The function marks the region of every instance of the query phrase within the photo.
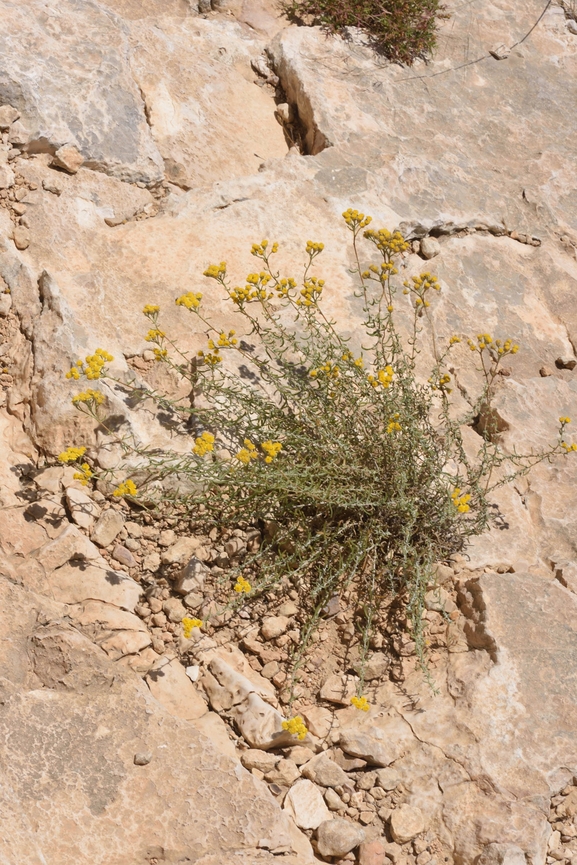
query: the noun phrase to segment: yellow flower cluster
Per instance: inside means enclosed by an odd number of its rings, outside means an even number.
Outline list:
[[[205,353],[203,350],[198,351],[198,357],[204,360],[208,365],[214,366],[222,361],[222,357],[219,352],[216,348],[214,352]]]
[[[351,698],[351,702],[353,706],[358,709],[365,712],[369,711],[370,706],[365,696],[355,696]]]
[[[192,310],[196,310],[199,306],[202,299],[202,294],[200,293],[188,292],[178,297],[175,301],[175,304],[183,306],[188,309]]]
[[[156,361],[160,361],[167,356],[167,351],[166,349],[162,349],[158,347],[156,347],[152,350],[154,351],[155,359]]]
[[[80,471],[74,473],[73,478],[80,481],[83,486],[87,486],[89,480],[93,474],[89,464],[83,463],[80,467]]]
[[[301,716],[296,716],[288,720],[282,722],[282,729],[295,736],[300,740],[304,740],[308,732],[308,730]]]
[[[453,345],[461,342],[461,338],[457,335],[452,335],[449,341],[449,345],[451,346]]]
[[[416,294],[415,303],[416,307],[429,307],[430,303],[426,298],[426,293],[431,289],[440,291],[440,286],[436,277],[431,274],[427,271],[422,273],[418,276],[411,277],[411,282],[406,280],[403,284],[405,287],[404,293],[407,294],[411,291]]]
[[[137,496],[137,488],[132,480],[126,480],[119,484],[119,485],[113,494],[115,497],[132,496]]]
[[[432,390],[436,390],[438,389],[446,391],[447,393],[451,393],[452,389],[447,387],[451,380],[451,376],[446,373],[440,377],[436,383],[434,379],[430,377],[429,381],[432,386]]]
[[[191,637],[193,629],[202,627],[203,621],[197,618],[184,617],[182,620],[183,630],[183,635],[185,639],[189,639]]]
[[[409,245],[398,230],[392,232],[384,228],[377,231],[370,229],[364,232],[364,237],[374,243],[382,254],[389,260],[394,255],[402,253],[408,249]]]
[[[235,337],[234,339],[235,331],[230,329],[228,336],[223,332],[220,333],[216,344],[212,339],[208,339],[208,344],[209,348],[213,350],[216,349],[217,351],[221,348],[226,347],[232,347],[237,345],[238,341]]]
[[[348,208],[342,215],[347,225],[351,230],[355,230],[366,227],[372,222],[372,217],[356,210],[357,209]]]
[[[248,438],[244,438],[244,443],[245,447],[239,450],[235,457],[247,466],[252,460],[258,459],[258,453],[255,445]]]
[[[453,504],[457,509],[459,513],[465,513],[469,512],[470,508],[468,503],[472,497],[468,494],[461,494],[462,492],[460,488],[456,487],[451,494],[451,497]]]
[[[379,384],[386,389],[390,387],[394,376],[394,371],[391,365],[387,365],[384,370],[378,370],[376,377],[371,374],[368,375],[368,381],[375,389]]]
[[[519,345],[514,343],[509,337],[503,342],[499,339],[493,341],[492,337],[488,334],[477,334],[477,343],[470,339],[468,340],[468,344],[471,351],[477,351],[480,353],[490,347],[494,348],[499,357],[509,354],[516,354],[519,349]]]
[[[269,440],[262,443],[261,446],[262,450],[266,453],[265,462],[270,463],[277,457],[280,452],[282,448],[282,444],[279,442],[274,442]]]
[[[364,361],[362,356],[355,359],[353,354],[350,352],[344,352],[342,356],[342,360],[346,362],[350,361],[357,367],[362,369],[364,365]]]
[[[252,245],[251,254],[257,257],[264,258],[267,256],[267,251],[269,245],[269,241],[267,239],[263,239],[260,244],[256,243]],[[277,252],[279,247],[278,243],[274,242],[271,247],[270,253],[269,254],[273,254]]]
[[[301,305],[309,307],[317,302],[321,295],[325,282],[324,280],[312,277],[304,281],[304,285],[300,292],[301,296],[296,302],[300,307]]]
[[[150,329],[145,337],[145,341],[151,342],[155,342],[164,338],[166,335],[164,332],[157,328],[153,328],[155,329]]]
[[[226,274],[226,262],[222,261],[219,265],[210,265],[204,272],[204,276],[215,279],[221,281],[223,280]]]
[[[196,438],[194,447],[192,449],[193,453],[199,456],[203,456],[213,451],[215,439],[214,435],[206,431]]]
[[[308,240],[306,244],[306,251],[308,255],[312,258],[321,253],[324,249],[324,243],[315,242]]]
[[[385,282],[389,280],[391,276],[398,274],[398,270],[391,261],[386,261],[381,264],[380,267],[374,264],[370,266],[368,270],[362,273],[362,278],[367,279],[372,279],[376,276],[379,282]]]
[[[146,304],[143,309],[143,314],[150,317],[156,315],[160,309],[159,305],[151,304]]]
[[[318,377],[319,374],[323,374],[327,376],[327,378],[331,378],[335,379],[339,377],[340,371],[338,365],[328,362],[318,369],[314,369],[309,372],[309,375],[314,378]]]
[[[87,390],[72,397],[72,403],[76,406],[81,403],[90,403],[97,406],[102,404],[105,400],[105,395],[98,391],[88,388]]]
[[[83,456],[86,451],[86,447],[68,447],[65,451],[59,454],[58,459],[61,463],[66,463],[73,462],[79,459]]]
[[[84,363],[80,360],[77,361],[75,366],[70,369],[66,374],[66,378],[79,380],[80,375],[85,375],[87,379],[92,380],[99,379],[106,363],[114,360],[113,356],[101,348],[97,348],[94,354],[86,357]]]
[[[290,291],[296,289],[296,281],[292,278],[281,278],[278,282],[275,289],[279,297],[287,297]]]
[[[251,583],[243,577],[239,576],[234,587],[234,591],[241,595],[243,593],[248,594],[252,589]]]
[[[570,446],[567,442],[562,442],[561,445],[567,453],[570,452],[576,452],[577,450],[577,443],[572,443]]]
[[[237,287],[230,291],[230,296],[234,303],[240,306],[245,303],[257,300],[263,301],[269,299],[273,296],[266,288],[267,285],[271,278],[270,274],[263,271],[259,273],[249,274],[246,279],[247,284],[243,287]]]
[[[560,418],[559,416],[559,421],[562,425],[566,425],[570,423],[571,423],[571,419],[569,417],[565,416],[561,416]]]
[[[400,417],[399,413],[395,413],[393,417],[389,422],[386,430],[388,434],[392,434],[392,433],[397,431],[401,431],[402,427],[398,421],[399,416]]]

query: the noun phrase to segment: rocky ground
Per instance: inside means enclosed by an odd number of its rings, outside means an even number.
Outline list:
[[[451,5],[434,61],[405,70],[374,57],[355,32],[348,41],[327,38],[319,29],[291,26],[274,8],[255,1],[196,3],[185,0],[0,0],[0,408],[1,774],[0,849],[5,863],[185,863],[329,862],[510,865],[577,862],[577,565],[577,460],[543,465],[496,497],[499,521],[462,555],[439,565],[425,613],[433,690],[423,679],[401,613],[383,609],[367,673],[367,714],[350,705],[360,668],[354,592],[332,598],[290,697],[291,655],[300,638],[301,606],[290,576],[276,591],[232,606],[232,568],[263,541],[267,525],[241,525],[233,533],[204,535],[193,517],[179,513],[160,521],[111,498],[107,486],[82,487],[55,458],[66,446],[83,444],[101,470],[113,468],[120,456],[115,440],[73,410],[69,363],[103,346],[114,355],[113,373],[173,389],[152,359],[141,311],[144,303],[160,303],[163,325],[188,349],[205,343],[173,302],[182,291],[199,290],[223,327],[234,326],[230,310],[201,275],[208,264],[225,258],[239,278],[251,269],[250,244],[266,236],[280,241],[282,267],[294,267],[309,236],[325,242],[328,310],[354,340],[357,317],[341,210],[354,205],[412,240],[401,266],[408,277],[428,265],[443,285],[433,316],[438,334],[492,332],[522,343],[501,379],[496,399],[503,444],[528,449],[552,440],[558,415],[577,416],[577,213],[574,164],[577,28],[571,4],[551,5],[531,35],[522,41],[544,8],[535,0]],[[118,389],[103,385],[117,428],[149,445],[190,450],[190,436],[146,404],[135,408]],[[478,383],[464,349],[451,371],[462,390]],[[302,742],[282,730],[282,720],[300,714],[310,732]],[[182,618],[206,621],[185,639]]]

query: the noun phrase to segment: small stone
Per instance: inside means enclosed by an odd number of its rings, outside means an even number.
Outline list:
[[[562,356],[557,358],[555,362],[556,368],[562,369],[573,370],[577,364],[577,359],[574,357],[568,355],[566,356]]]
[[[127,521],[124,526],[129,536],[134,538],[138,538],[142,537],[142,527],[138,523],[131,521]]]
[[[21,225],[14,228],[13,235],[14,244],[18,250],[24,250],[28,248],[30,244],[30,233],[27,227]],[[0,165],[0,173],[2,167]]]
[[[294,112],[291,105],[287,103],[279,103],[276,107],[275,114],[277,118],[281,124],[289,124],[293,122],[294,118]]]
[[[14,184],[15,176],[13,171],[8,165],[4,165],[0,164],[0,189],[7,189],[12,188]]]
[[[335,787],[342,786],[348,783],[349,779],[345,772],[325,754],[321,754],[303,767],[302,772],[303,776],[308,778],[317,784],[324,787]]]
[[[153,351],[149,349],[145,349],[143,352],[142,356],[144,361],[146,362],[150,362],[155,360],[155,356],[154,351]],[[104,220],[109,224],[110,224],[109,220]]]
[[[200,675],[200,667],[197,665],[192,665],[185,668],[186,674],[192,682],[196,682]]]
[[[420,243],[420,250],[421,254],[425,259],[429,260],[436,256],[442,251],[439,242],[434,237],[427,236],[422,239]]]
[[[8,293],[2,293],[0,296],[0,317],[6,317],[12,306],[12,296]]]
[[[9,132],[8,141],[14,146],[19,147],[17,148],[23,147],[28,143],[29,135],[28,131],[18,119],[11,127]]]
[[[139,541],[133,538],[128,537],[125,541],[124,544],[125,547],[132,552],[135,552],[141,549],[141,545]]]
[[[144,557],[142,565],[144,571],[155,572],[159,569],[161,563],[159,553],[153,552]]]
[[[401,844],[411,840],[417,835],[424,831],[426,827],[425,819],[423,814],[419,808],[407,804],[403,804],[396,808],[393,812],[390,819],[390,828],[393,839],[397,842]]]
[[[542,366],[539,371],[540,376],[543,377],[548,377],[552,375],[553,371],[550,367],[546,366]]]
[[[112,556],[115,560],[129,568],[133,568],[136,567],[137,563],[132,554],[127,548],[117,543],[114,548]]]
[[[439,587],[426,593],[425,598],[425,608],[430,611],[450,614],[458,609],[447,590],[441,587]]]
[[[285,616],[272,616],[264,619],[261,628],[261,634],[264,640],[272,640],[284,634],[288,628],[289,624],[289,619]]]
[[[367,825],[373,822],[376,816],[374,812],[370,811],[361,811],[359,815],[359,819],[362,824]]]
[[[388,861],[385,847],[383,841],[377,838],[371,841],[365,841],[360,845],[358,853],[358,861],[359,865],[385,865]]]
[[[571,18],[567,20],[566,25],[567,23],[567,28],[573,35],[577,35],[577,20],[571,19]],[[573,858],[571,861],[573,862]]]
[[[361,758],[374,765],[385,767],[396,760],[402,754],[402,745],[396,742],[377,727],[372,727],[362,730],[355,727],[349,727],[341,731],[339,742],[342,749],[347,753]]]
[[[197,592],[191,592],[184,597],[183,602],[188,609],[196,611],[200,608],[204,601],[204,597],[201,593]]]
[[[389,767],[377,770],[377,782],[380,787],[385,790],[388,791],[394,790],[400,783],[400,777],[397,771],[392,768]]]
[[[269,782],[278,784],[282,786],[290,787],[300,776],[300,771],[296,764],[290,759],[281,759],[278,763],[275,768],[265,775],[265,779]]]
[[[310,780],[301,779],[292,786],[285,799],[283,809],[287,811],[299,828],[304,829],[315,829],[325,822],[330,821],[331,815],[318,788]]]
[[[317,706],[306,706],[301,709],[301,714],[309,731],[315,736],[323,741],[329,734],[333,725],[333,713],[328,709]]]
[[[361,827],[347,820],[337,817],[319,824],[317,831],[317,849],[321,856],[326,857],[330,856],[341,857],[347,854],[365,840],[365,832]]]
[[[92,499],[87,493],[74,487],[68,487],[65,494],[68,506],[73,521],[81,527],[89,530],[100,515],[101,509]]]
[[[328,676],[321,687],[320,694],[321,699],[336,703],[343,705],[349,705],[351,698],[355,695],[356,689],[356,678],[350,675],[335,675]]]
[[[155,597],[149,597],[148,602],[152,613],[158,613],[162,611],[162,601]]]
[[[59,148],[54,155],[51,163],[53,167],[61,168],[72,174],[76,174],[84,162],[84,158],[79,152],[75,146],[70,143]]]
[[[43,189],[55,195],[60,196],[63,191],[63,185],[55,180],[51,179],[44,179],[42,182]]]
[[[14,123],[20,116],[20,112],[15,108],[9,105],[2,105],[0,108],[0,131],[7,131],[12,123]]]
[[[257,769],[265,774],[273,770],[281,758],[276,755],[256,749],[248,749],[240,754],[240,759],[243,766],[248,770]]]
[[[187,595],[191,592],[195,592],[202,591],[205,580],[208,574],[208,569],[197,557],[192,556],[184,568],[178,574],[175,584],[175,590],[178,594]],[[174,547],[169,548],[174,550]]]
[[[174,598],[170,598],[163,602],[163,611],[171,623],[180,623],[187,613],[186,609],[181,600]]]
[[[12,206],[13,212],[18,216],[22,216],[26,212],[27,208],[26,204],[18,202],[15,202]]]
[[[283,603],[278,610],[278,615],[291,618],[295,616],[298,612],[298,608],[296,604],[292,601],[288,601]]]
[[[362,790],[370,790],[376,786],[377,780],[377,773],[374,771],[370,772],[366,772],[359,777],[357,784],[358,788]]]
[[[331,811],[337,811],[344,810],[346,806],[340,797],[333,788],[329,787],[326,791],[324,797],[327,805]]]
[[[274,661],[271,661],[264,665],[261,671],[261,675],[268,679],[272,679],[278,673],[280,669],[278,662]]]
[[[124,518],[121,513],[113,508],[108,508],[108,510],[102,512],[90,535],[90,540],[100,547],[109,547],[116,537],[124,524]]]
[[[315,753],[309,748],[304,746],[298,745],[291,749],[290,753],[290,757],[297,766],[303,765],[313,759]]]
[[[164,547],[168,547],[175,543],[176,537],[174,530],[169,529],[167,530],[161,531],[158,540],[158,544]]]
[[[162,655],[165,650],[165,645],[163,641],[153,636],[151,643],[153,649],[157,654]]]
[[[389,666],[389,658],[383,653],[379,652],[375,652],[370,656],[365,668],[364,677],[366,681],[372,681],[376,679],[381,679],[385,674]]]
[[[152,754],[148,752],[139,752],[134,755],[134,764],[138,766],[143,766],[147,765],[151,762],[152,758]]]

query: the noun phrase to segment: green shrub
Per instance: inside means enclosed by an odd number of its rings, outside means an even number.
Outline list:
[[[559,440],[545,451],[525,454],[503,452],[492,422],[491,401],[502,358],[517,353],[518,345],[480,333],[473,340],[447,334],[442,344],[432,336],[428,308],[441,286],[428,271],[398,286],[396,261],[409,247],[399,232],[369,229],[370,218],[349,209],[343,216],[351,232],[359,282],[358,299],[364,315],[362,328],[351,344],[323,312],[324,281],[312,273],[324,245],[308,241],[302,281],[281,277],[272,264],[278,245],[264,240],[251,249],[262,267],[237,288],[230,282],[226,263],[210,266],[204,274],[218,283],[243,320],[244,340],[219,328],[203,311],[202,293],[188,292],[175,301],[194,315],[207,334],[207,346],[194,357],[180,350],[159,327],[160,308],[152,303],[143,309],[151,324],[147,337],[159,361],[190,382],[201,395],[193,407],[129,382],[117,380],[116,387],[177,413],[191,430],[191,452],[185,455],[144,449],[122,438],[127,460],[113,474],[118,484],[115,493],[164,514],[173,507],[206,529],[257,525],[265,529],[265,542],[232,573],[229,593],[239,602],[263,592],[289,577],[308,613],[295,663],[299,663],[321,614],[333,595],[352,589],[357,604],[364,660],[379,612],[394,599],[405,606],[421,663],[426,659],[422,627],[425,591],[432,581],[433,563],[445,561],[490,524],[489,493],[540,461],[577,449],[562,439],[569,418],[560,418]],[[458,417],[452,401],[447,359],[464,338],[483,376],[483,386],[463,417]],[[107,378],[110,356],[101,349],[71,369],[69,377]],[[73,398],[75,405],[106,426],[104,393],[88,390]],[[97,476],[81,448],[69,448],[59,459],[79,465],[78,477],[88,484]],[[465,424],[482,428],[477,456],[468,457],[461,431]],[[434,360],[430,373],[422,377],[421,341],[427,338]],[[370,267],[361,267],[359,246],[363,237],[372,252]],[[396,316],[407,335],[402,338]]]
[[[444,5],[438,0],[290,0],[285,7],[292,17],[301,20],[306,17],[333,32],[342,32],[349,27],[359,27],[369,38],[373,48],[393,61],[410,64],[417,58],[429,55],[435,46],[436,39],[437,19],[444,17]]]

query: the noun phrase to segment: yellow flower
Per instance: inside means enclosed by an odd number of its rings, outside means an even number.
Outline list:
[[[239,576],[236,582],[234,587],[234,591],[239,594],[243,593],[248,594],[252,589],[251,583],[243,577]]]
[[[324,248],[324,244],[322,243],[315,242],[308,240],[306,246],[306,251],[312,258],[322,252]]]
[[[379,384],[386,389],[390,387],[394,376],[394,371],[391,365],[387,365],[384,370],[378,370],[376,378],[372,374],[368,375],[368,381],[373,387],[377,387]]]
[[[66,373],[65,377],[69,379],[73,379],[78,380],[80,377],[80,373],[77,367],[73,367]]]
[[[158,328],[153,328],[155,329],[150,329],[144,339],[149,342],[154,342],[164,338],[166,334]]]
[[[564,425],[571,423],[571,419],[570,418],[565,416],[561,416],[560,418],[559,416],[559,422]]]
[[[261,444],[262,450],[268,455],[264,458],[266,463],[271,463],[278,455],[282,448],[282,444],[280,442],[266,441]]]
[[[462,492],[459,487],[455,487],[451,495],[452,500],[453,504],[457,509],[459,513],[466,513],[470,511],[470,507],[468,503],[472,497],[468,494],[461,494]]]
[[[282,722],[282,728],[287,731],[292,735],[294,735],[301,741],[306,737],[308,730],[304,723],[302,716],[296,716],[288,720]]]
[[[133,497],[137,495],[137,488],[132,480],[127,480],[119,484],[119,485],[113,494],[116,497],[131,496]]]
[[[348,208],[342,215],[349,228],[354,231],[369,225],[372,220],[372,217],[356,210],[357,209]]]
[[[143,314],[146,316],[150,316],[154,315],[159,312],[160,308],[158,305],[152,304],[146,304],[143,309]]]
[[[68,447],[65,451],[59,454],[58,459],[61,463],[66,463],[73,462],[77,460],[84,455],[86,451],[86,447],[81,447],[77,448],[73,447]]]
[[[92,476],[92,472],[89,465],[87,463],[83,463],[80,467],[80,471],[73,474],[73,478],[80,481],[83,486],[88,486],[88,481]]]
[[[203,456],[213,451],[215,439],[214,435],[206,431],[201,434],[201,436],[196,438],[194,447],[192,449],[195,454],[199,456]]]
[[[167,350],[156,347],[155,347],[153,351],[154,351],[155,359],[156,361],[160,361],[167,356]]]
[[[368,712],[370,708],[370,706],[365,696],[354,696],[351,699],[351,704],[361,711]]]
[[[255,445],[248,439],[244,439],[244,447],[237,452],[236,457],[238,459],[244,464],[247,465],[253,460],[258,459],[258,453]]]
[[[188,309],[192,309],[196,310],[199,306],[202,298],[202,294],[200,293],[187,292],[187,293],[182,295],[175,300],[175,305],[182,305]]]
[[[103,369],[106,363],[114,360],[113,356],[101,348],[97,348],[94,354],[85,358],[85,363],[79,359],[75,364],[66,374],[66,378],[78,380],[81,375],[85,375],[87,379],[92,380],[100,378]]]
[[[461,338],[459,336],[455,335],[452,335],[449,341],[450,346],[461,342]]]
[[[221,262],[220,265],[210,265],[204,272],[204,276],[215,279],[221,281],[223,280],[226,274],[226,262]]]
[[[105,395],[98,391],[88,388],[87,390],[76,395],[71,400],[73,405],[77,406],[82,403],[91,404],[95,406],[101,405],[105,400]]]
[[[193,629],[202,627],[203,621],[197,618],[184,617],[182,620],[183,630],[183,635],[185,639],[189,639],[191,637]]]
[[[397,413],[389,422],[387,428],[387,433],[390,434],[397,431],[401,431],[402,427],[398,421],[399,414]]]

